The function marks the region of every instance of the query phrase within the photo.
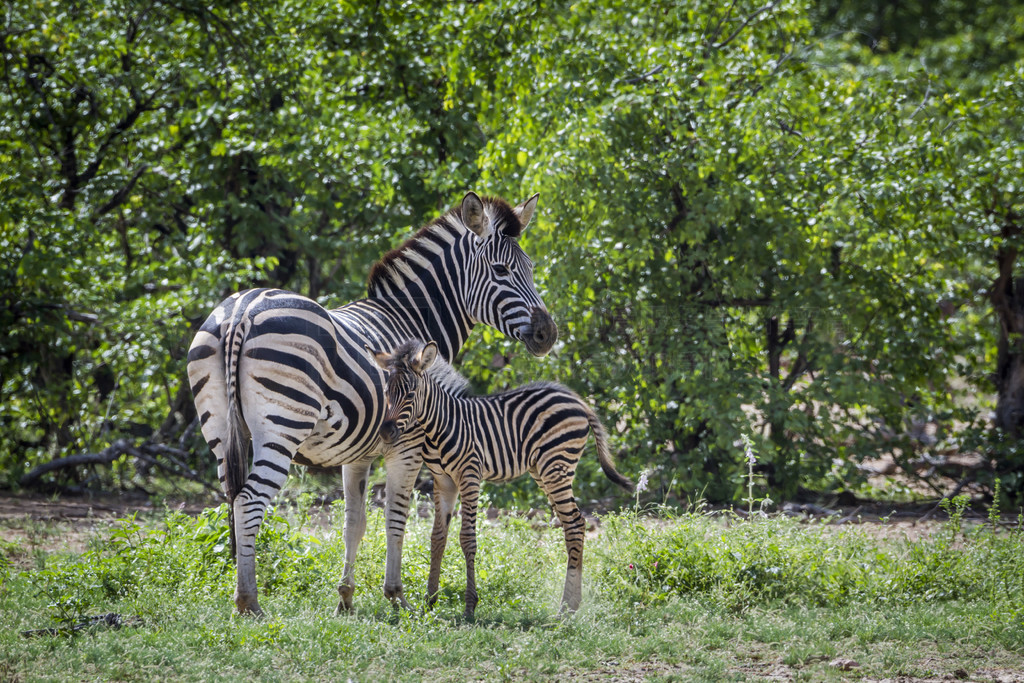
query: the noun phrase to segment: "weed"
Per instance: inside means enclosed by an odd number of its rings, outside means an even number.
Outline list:
[[[464,565],[456,537],[449,544],[442,572],[442,595],[433,612],[422,609],[429,561],[430,520],[409,519],[403,576],[413,610],[395,612],[381,594],[385,547],[382,511],[369,510],[367,534],[358,554],[356,616],[332,616],[343,557],[341,535],[307,523],[314,510],[303,503],[287,512],[269,511],[260,536],[258,573],[269,617],[257,621],[232,614],[233,567],[227,553],[226,507],[210,509],[195,517],[169,512],[158,525],[131,518],[104,532],[80,555],[45,556],[45,568],[11,574],[0,598],[0,660],[13,663],[12,678],[60,678],[72,670],[80,677],[192,679],[200,672],[221,671],[231,678],[272,676],[281,680],[341,679],[376,680],[556,679],[569,675],[708,680],[752,678],[779,666],[804,679],[835,678],[827,663],[840,656],[861,662],[858,675],[879,679],[890,667],[941,674],[978,669],[958,647],[965,637],[1009,670],[1024,666],[1023,579],[1019,571],[1024,534],[988,525],[961,529],[953,519],[919,540],[878,540],[858,530],[771,517],[738,523],[736,518],[656,509],[604,515],[599,534],[586,540],[584,607],[570,618],[556,616],[566,557],[561,531],[512,514],[481,525],[477,563],[481,601],[475,625],[461,620]],[[136,628],[88,631],[88,638],[19,638],[19,631],[46,625],[41,618],[62,626],[109,612],[145,617]],[[917,653],[941,646],[951,667],[941,672]]]
[[[754,512],[754,503],[759,502],[761,512],[772,504],[771,498],[755,498],[753,493],[755,482],[755,474],[754,469],[757,463],[756,453],[752,439],[747,434],[741,434],[741,440],[744,446],[744,456],[747,466],[747,471],[746,476],[748,497],[745,500],[748,506],[748,517],[752,517]]]
[[[1001,483],[1000,479],[996,478],[994,484],[993,498],[992,503],[989,509],[987,517],[990,524],[994,527],[999,526],[1001,511],[1000,512],[1001,497]]]
[[[942,508],[948,515],[948,523],[946,528],[954,539],[961,533],[963,516],[966,509],[970,502],[970,497],[966,494],[961,494],[951,498],[942,498],[939,503]]]

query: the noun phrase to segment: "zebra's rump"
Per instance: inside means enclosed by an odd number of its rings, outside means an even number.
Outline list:
[[[379,451],[379,432],[384,400],[381,373],[364,348],[369,343],[379,343],[381,335],[368,332],[362,320],[327,310],[305,296],[281,290],[247,290],[226,300],[204,326],[205,333],[190,353],[189,369],[197,399],[208,389],[221,395],[204,396],[210,413],[229,413],[229,395],[236,396],[243,419],[255,443],[293,456],[296,463],[333,467],[366,458]],[[210,377],[223,379],[206,387]]]

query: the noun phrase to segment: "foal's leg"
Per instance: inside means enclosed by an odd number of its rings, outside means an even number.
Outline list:
[[[387,475],[385,494],[385,523],[387,548],[384,587],[384,594],[394,606],[409,609],[409,605],[405,598],[401,577],[402,550],[412,491],[422,464],[422,440],[414,439],[401,451],[388,456],[385,460]]]
[[[549,460],[541,466],[540,472],[532,475],[545,493],[556,515],[562,523],[568,557],[566,575],[562,599],[562,610],[573,612],[579,609],[582,597],[582,579],[583,549],[585,533],[585,523],[574,497],[572,486],[577,461],[570,458],[571,465],[567,465],[565,460]]]
[[[354,567],[358,546],[364,536],[366,527],[366,490],[369,472],[370,462],[352,464],[343,466],[343,485],[345,500],[345,522],[344,531],[345,561],[342,580],[338,587],[340,600],[337,610],[338,614],[352,610],[355,586]]]
[[[431,560],[427,591],[427,601],[428,607],[433,607],[436,601],[439,587],[439,577],[444,551],[446,546],[449,526],[454,509],[457,487],[450,476],[443,474],[434,474],[434,494],[435,512],[431,537]]]
[[[477,551],[476,522],[480,485],[479,473],[473,468],[463,472],[459,482],[459,490],[461,501],[461,509],[462,523],[460,533],[460,542],[465,557],[467,578],[465,597],[465,615],[468,620],[473,620],[478,599],[475,578],[475,556]]]

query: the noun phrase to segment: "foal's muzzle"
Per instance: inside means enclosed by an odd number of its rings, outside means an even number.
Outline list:
[[[396,423],[394,420],[387,420],[381,426],[380,431],[380,435],[385,444],[392,444],[396,442],[400,436],[400,432]]]

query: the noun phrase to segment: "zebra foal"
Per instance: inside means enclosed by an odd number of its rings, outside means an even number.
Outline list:
[[[435,512],[431,541],[431,562],[428,583],[428,605],[434,605],[439,586],[440,569],[456,495],[463,501],[460,543],[466,559],[467,583],[465,596],[466,616],[472,620],[478,600],[475,583],[476,517],[481,481],[510,481],[528,472],[543,490],[563,526],[568,558],[562,605],[572,612],[580,607],[582,588],[582,559],[585,529],[584,520],[574,498],[572,486],[576,468],[591,431],[595,436],[599,462],[608,479],[630,491],[634,484],[615,470],[604,429],[593,410],[576,394],[558,383],[535,383],[497,394],[477,396],[467,394],[468,381],[443,360],[438,360],[438,345],[413,339],[403,343],[392,353],[374,352],[375,359],[388,376],[386,388],[387,405],[381,430],[381,440],[388,444],[400,443],[407,429],[418,424],[418,429],[407,438],[424,440],[423,460],[433,475]]]

